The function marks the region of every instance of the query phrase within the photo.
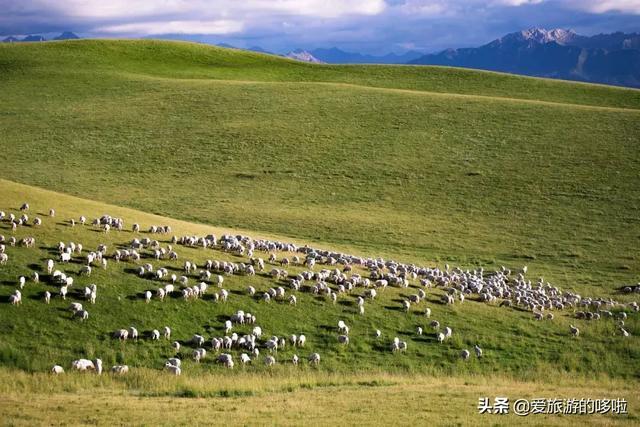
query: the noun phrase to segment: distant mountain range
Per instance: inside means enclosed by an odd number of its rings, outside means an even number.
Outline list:
[[[640,88],[640,33],[627,34],[620,32],[590,36],[580,35],[570,30],[533,28],[509,34],[476,48],[447,49],[438,53],[426,54],[416,51],[409,51],[402,54],[391,53],[379,56],[345,51],[335,47],[309,50],[297,49],[281,55],[269,51],[259,46],[253,46],[243,50],[283,56],[296,60],[313,63],[346,64],[393,64],[438,65],[490,70],[525,75],[634,87]],[[5,38],[2,42],[30,42],[47,41],[42,35],[29,35],[22,38],[11,36]],[[149,38],[179,39],[204,42],[196,38],[179,35],[163,35]],[[72,32],[64,32],[52,40],[66,40],[80,38]],[[220,47],[237,48],[221,42]]]
[[[436,54],[429,54],[408,62],[412,64],[453,66],[489,70],[534,76],[591,82],[634,87],[640,87],[640,33],[627,34],[619,32],[611,34],[602,34],[590,37],[579,35],[570,30],[557,29],[549,30],[534,28],[528,30],[512,33],[477,48],[448,49]]]
[[[310,51],[311,55],[323,62],[327,63],[338,64],[404,64],[421,57],[423,53],[416,51],[409,51],[400,55],[393,53],[386,54],[381,56],[369,55],[344,51],[338,48],[334,47],[327,49],[321,48]]]
[[[300,61],[312,63],[324,63],[317,58],[311,53],[307,51],[301,49],[297,49],[286,54],[285,56],[291,59],[294,59]]]
[[[48,40],[44,36],[40,35],[28,35],[20,39],[14,36],[9,36],[1,41],[7,43],[20,42],[42,42]],[[66,31],[51,40],[65,40],[77,39],[81,38],[72,32]]]

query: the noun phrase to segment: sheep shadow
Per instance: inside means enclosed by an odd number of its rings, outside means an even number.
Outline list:
[[[45,296],[45,291],[42,291],[35,294],[29,295],[29,297],[27,297],[31,300],[38,301],[43,301]],[[52,296],[53,298],[53,295]]]
[[[396,306],[384,306],[385,309],[400,312],[404,312],[404,309],[402,307]]]
[[[0,303],[4,303],[9,304],[10,302],[10,295],[2,295],[4,296],[0,296]]]

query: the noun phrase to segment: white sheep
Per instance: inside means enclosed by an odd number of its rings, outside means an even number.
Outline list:
[[[348,345],[349,343],[349,337],[346,335],[339,335],[338,338],[338,342],[343,345]]]
[[[160,338],[160,332],[156,329],[155,329],[151,331],[151,340],[159,340]]]
[[[216,360],[217,362],[222,363],[229,369],[233,369],[234,365],[234,363],[231,355],[229,354],[223,353],[218,356]]]
[[[306,339],[305,335],[302,335],[302,334],[298,336],[298,344],[296,344],[300,347],[304,347],[306,340]]]
[[[129,372],[129,368],[128,365],[116,365],[111,367],[111,373],[118,375],[123,375],[128,373]]]
[[[145,302],[148,303],[151,301],[152,296],[152,292],[150,291],[146,291],[145,294]]]
[[[179,352],[180,350],[180,346],[181,348],[180,342],[176,341],[175,340],[172,344],[172,346],[176,352]]]
[[[174,375],[179,376],[181,375],[181,369],[179,366],[175,366],[170,363],[166,362],[168,363],[165,363],[165,370],[166,370]]]
[[[44,295],[44,299],[46,304],[49,304],[51,299],[51,293],[49,291],[45,291]]]
[[[55,375],[63,374],[64,372],[64,370],[62,366],[58,365],[54,365],[51,370],[51,373]]]
[[[86,320],[89,318],[89,314],[87,310],[79,310],[74,313],[74,317],[78,318],[82,321]]]
[[[201,335],[195,334],[194,334],[191,340],[192,343],[197,346],[200,347],[204,344],[205,339]]]
[[[478,358],[481,358],[483,354],[483,350],[476,344],[474,347],[475,353]]]
[[[125,329],[121,329],[114,332],[113,337],[121,341],[125,341],[127,340],[129,335],[129,331]]]
[[[134,327],[132,325],[129,329],[129,337],[132,339],[137,340],[139,336],[138,330]]]
[[[171,329],[167,326],[166,325],[163,329],[163,337],[168,340],[170,339],[171,335]]]
[[[570,325],[570,331],[572,335],[572,336],[577,337],[579,336],[579,332],[580,332],[578,328],[572,325]]]
[[[271,366],[275,365],[276,361],[276,360],[273,356],[269,355],[265,357],[264,362],[266,366]]]
[[[468,360],[470,356],[470,352],[466,349],[464,349],[463,351],[462,349],[461,356],[464,361]]]
[[[205,358],[206,354],[206,350],[203,348],[198,348],[194,350],[193,350],[192,354],[194,361],[198,363],[203,359]]]
[[[167,363],[168,363],[174,366],[181,367],[181,360],[175,357],[174,357],[167,359]]]
[[[251,361],[250,357],[245,353],[242,353],[240,356],[241,363],[244,364],[250,363]]]
[[[298,365],[299,359],[297,355],[295,353],[292,357],[292,364],[294,365]]]
[[[320,355],[317,353],[313,353],[309,356],[308,360],[311,364],[316,365],[318,365],[320,362]]]

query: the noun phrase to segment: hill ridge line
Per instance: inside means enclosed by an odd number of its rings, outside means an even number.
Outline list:
[[[271,85],[290,84],[313,85],[320,85],[344,87],[348,87],[357,89],[396,93],[404,93],[408,94],[449,98],[484,100],[552,106],[604,111],[614,111],[628,113],[640,113],[640,109],[623,107],[600,106],[589,104],[578,104],[554,101],[547,101],[536,99],[516,98],[510,97],[470,94],[465,94],[446,92],[438,92],[415,89],[391,88],[362,85],[353,83],[339,82],[313,81],[271,81],[201,78],[184,78],[156,76],[144,74],[126,72],[128,73],[119,73],[120,75],[141,77],[146,79],[176,81],[229,83],[242,84]]]

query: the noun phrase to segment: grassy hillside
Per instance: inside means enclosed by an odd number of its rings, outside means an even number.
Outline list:
[[[640,155],[636,145],[640,129],[640,91],[433,67],[363,66],[316,66],[263,55],[191,44],[147,41],[77,41],[0,46],[0,91],[3,95],[0,126],[4,178],[182,219],[353,246],[365,253],[381,253],[409,260],[448,260],[462,265],[528,263],[547,278],[578,289],[608,296],[612,288],[637,279],[640,195]]]
[[[296,368],[287,362],[295,352],[304,357],[313,352],[320,352],[323,358],[319,370],[328,372],[381,371],[400,373],[408,372],[453,375],[494,373],[532,379],[546,378],[549,372],[569,372],[578,376],[604,376],[630,378],[637,376],[636,362],[640,355],[637,314],[631,314],[626,327],[633,336],[626,339],[620,336],[613,320],[587,321],[572,318],[572,310],[557,314],[553,321],[535,321],[531,312],[480,303],[471,298],[466,303],[449,306],[439,304],[443,289],[428,290],[427,300],[405,313],[401,310],[401,300],[416,292],[419,285],[415,280],[408,289],[388,288],[373,302],[366,304],[365,316],[357,314],[356,297],[363,293],[361,288],[340,297],[336,304],[307,292],[299,292],[297,307],[284,302],[266,303],[247,294],[246,286],[253,285],[260,294],[280,284],[265,273],[254,277],[233,275],[225,278],[224,287],[232,293],[227,303],[214,303],[210,296],[218,290],[214,286],[202,300],[185,301],[177,295],[165,301],[144,302],[143,292],[156,289],[163,283],[136,275],[138,266],[147,262],[180,274],[184,260],[193,260],[201,267],[207,259],[247,262],[247,258],[215,250],[174,246],[181,257],[178,261],[154,260],[147,250],[139,264],[109,260],[107,271],[96,267],[91,277],[77,276],[85,256],[76,256],[71,264],[57,264],[56,268],[74,277],[75,281],[67,302],[56,296],[48,306],[42,300],[46,289],[55,295],[58,290],[44,270],[46,259],[54,257],[58,241],[82,243],[86,251],[93,250],[101,243],[107,244],[109,256],[117,248],[124,248],[136,235],[130,231],[103,233],[91,226],[69,227],[67,219],[85,216],[90,219],[106,214],[123,217],[128,226],[137,221],[145,231],[151,224],[169,224],[176,235],[219,235],[230,231],[163,218],[131,210],[75,198],[6,181],[0,181],[0,210],[14,213],[25,200],[31,203],[31,218],[38,214],[45,221],[41,227],[21,227],[12,233],[6,220],[0,223],[0,234],[17,237],[34,236],[37,243],[35,248],[6,246],[10,261],[0,268],[0,336],[0,365],[31,371],[47,371],[55,362],[67,367],[78,357],[101,358],[107,366],[123,362],[137,368],[159,369],[173,352],[169,340],[156,342],[146,339],[135,342],[120,343],[110,337],[114,330],[134,326],[142,333],[171,326],[174,339],[188,341],[195,332],[206,337],[224,336],[224,321],[239,309],[255,314],[267,337],[305,333],[308,339],[305,349],[284,348],[277,355],[280,365],[268,370],[259,362],[245,369],[251,372],[275,372],[281,374],[314,370],[305,364]],[[38,271],[42,277],[41,283],[28,282],[23,291],[23,306],[8,305],[8,296],[16,289],[19,275],[29,276],[31,271]],[[439,345],[428,323],[435,319],[454,330],[453,338]],[[67,309],[71,301],[82,301],[91,316],[86,322],[75,321]],[[184,370],[187,375],[224,368],[210,360],[201,365],[186,360]],[[351,342],[347,348],[337,343],[337,323],[341,318],[351,326]],[[464,362],[458,357],[462,348],[472,349],[477,342],[484,349],[485,357]],[[395,335],[409,342],[407,354],[392,354],[388,346]],[[90,283],[98,284],[98,300],[94,306],[83,300],[81,292]],[[582,329],[579,339],[571,339],[569,332],[570,322]],[[169,243],[170,237],[142,233],[139,237],[159,238],[163,246]],[[248,325],[233,328],[238,334],[249,333],[252,327]],[[181,356],[189,360],[192,348],[186,344]],[[635,295],[616,295],[618,301],[631,301]],[[43,216],[53,207],[57,211],[55,219]],[[190,286],[199,282],[197,272],[190,275]],[[426,306],[432,309],[431,320],[423,315]],[[425,335],[419,337],[415,332],[418,326],[424,327]],[[289,274],[301,271],[301,267],[289,266]],[[381,340],[374,337],[376,328],[382,331]],[[278,253],[279,259],[292,254]]]

